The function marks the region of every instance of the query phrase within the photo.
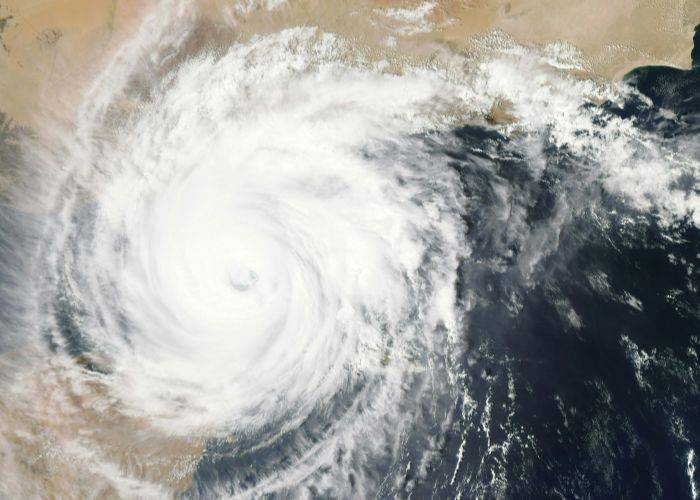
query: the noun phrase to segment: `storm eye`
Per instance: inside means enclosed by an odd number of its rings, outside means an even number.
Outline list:
[[[618,1],[286,0],[0,0],[0,498],[481,498],[700,498],[700,365],[700,228],[700,30],[689,63],[687,51],[699,0]],[[654,64],[617,77],[644,59]]]
[[[245,292],[252,288],[258,282],[258,276],[256,272],[242,265],[237,264],[233,264],[229,273],[229,282],[234,289],[240,292]]]

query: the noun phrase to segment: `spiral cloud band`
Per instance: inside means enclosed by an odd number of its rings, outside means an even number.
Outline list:
[[[470,311],[482,306],[481,321],[502,306],[510,316],[495,326],[504,329],[520,310],[546,258],[557,253],[565,228],[585,211],[595,214],[603,190],[629,210],[653,211],[661,228],[680,219],[698,225],[698,193],[682,186],[698,172],[694,146],[683,138],[664,142],[611,111],[630,96],[630,88],[571,77],[566,71],[579,68],[577,55],[561,44],[530,50],[495,35],[483,40],[482,55],[467,64],[463,55],[442,53],[427,61],[390,52],[377,55],[348,39],[310,27],[298,27],[212,47],[188,47],[188,7],[163,1],[137,34],[114,55],[84,97],[74,120],[50,119],[40,139],[27,139],[28,182],[16,190],[44,210],[29,222],[5,224],[28,241],[29,258],[5,252],[27,268],[2,280],[17,301],[5,340],[18,360],[0,371],[10,390],[0,402],[0,447],[6,469],[27,449],[54,477],[87,478],[104,488],[96,493],[67,479],[55,481],[56,495],[154,497],[183,493],[193,497],[256,497],[269,494],[351,497],[409,495],[441,455],[450,455],[434,484],[475,496],[499,496],[506,490],[506,454],[519,445],[528,464],[535,439],[515,423],[516,383],[509,341],[495,355],[482,346],[484,365],[496,359],[505,374],[498,381],[490,369],[481,369],[469,337]],[[559,298],[545,313],[564,317],[569,329],[580,330],[583,324],[571,304]],[[482,116],[506,102],[511,117],[498,129],[485,127]],[[506,393],[497,406],[496,382],[507,379]],[[5,490],[29,492],[19,478]],[[9,477],[23,478],[20,465]],[[641,307],[631,295],[622,301]]]
[[[430,105],[449,86],[429,73],[400,77],[372,73],[334,61],[339,41],[310,29],[294,29],[234,49],[220,58],[207,56],[189,62],[159,88],[154,98],[118,129],[111,141],[74,148],[73,159],[96,168],[75,168],[60,191],[64,196],[48,252],[60,273],[45,298],[53,310],[50,340],[66,352],[90,358],[107,390],[133,418],[144,418],[170,434],[218,436],[255,448],[294,433],[319,414],[331,413],[333,431],[313,430],[298,460],[326,460],[344,446],[362,455],[419,416],[401,410],[403,400],[424,398],[431,378],[433,390],[448,391],[450,341],[459,320],[454,309],[458,256],[465,251],[460,220],[461,195],[455,173],[443,168],[416,134],[428,126],[421,108]],[[288,64],[290,45],[296,46],[294,64]]]

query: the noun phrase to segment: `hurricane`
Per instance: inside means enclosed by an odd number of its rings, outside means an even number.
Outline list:
[[[0,420],[4,496],[159,498],[445,498],[562,497],[652,494],[697,498],[698,385],[697,286],[700,151],[697,146],[697,67],[674,77],[675,87],[644,87],[654,75],[643,68],[619,82],[582,77],[586,59],[570,45],[525,46],[497,31],[478,39],[478,57],[444,49],[432,57],[403,53],[391,37],[380,53],[349,36],[309,24],[266,30],[241,39],[229,34],[244,29],[235,19],[250,9],[285,9],[276,5],[241,5],[214,43],[202,43],[193,11],[185,2],[155,2],[135,31],[109,56],[81,96],[74,116],[46,111],[38,131],[19,138],[21,172],[9,195],[19,208],[2,208],[2,333]],[[399,35],[421,33],[433,4],[416,11],[377,10]]]

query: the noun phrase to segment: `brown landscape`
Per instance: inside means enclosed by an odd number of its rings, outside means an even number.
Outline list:
[[[292,26],[309,25],[344,35],[357,42],[380,50],[390,36],[398,51],[427,55],[444,45],[457,52],[473,50],[473,38],[499,29],[519,43],[540,45],[558,41],[570,43],[580,50],[588,62],[591,74],[616,79],[637,65],[662,64],[688,67],[694,25],[700,20],[700,2],[685,0],[636,1],[628,0],[573,2],[566,0],[447,0],[432,3],[385,1],[329,2],[318,0],[295,0],[274,3],[269,10],[265,1],[238,10],[231,0],[200,0],[191,7],[192,17],[206,22],[206,29],[227,33],[232,39],[243,40],[253,34],[271,32]],[[0,109],[20,125],[31,125],[47,106],[60,110],[74,105],[86,83],[114,49],[129,35],[147,10],[147,3],[133,0],[6,0],[0,4]],[[418,19],[418,29],[405,27]]]
[[[445,0],[432,3],[387,1],[330,2],[322,0],[290,0],[286,2],[248,2],[249,8],[239,10],[233,0],[199,0],[188,11],[196,30],[192,36],[214,45],[301,25],[313,26],[345,36],[370,51],[380,52],[388,47],[412,57],[425,58],[440,50],[467,54],[478,49],[475,40],[497,30],[521,44],[538,46],[560,41],[575,46],[585,58],[588,78],[618,79],[635,66],[654,64],[689,67],[693,29],[700,21],[700,2],[696,0],[591,0],[584,2],[565,0]],[[102,407],[106,391],[96,382],[77,381],[61,366],[48,366],[47,373],[31,373],[23,384],[36,399],[8,408],[0,400],[0,468],[12,471],[7,475],[37,485],[37,489],[61,497],[119,497],[125,495],[108,484],[107,474],[95,471],[89,458],[57,452],[83,442],[101,450],[119,471],[164,487],[168,491],[182,492],[189,486],[198,457],[204,452],[204,439],[176,438],[155,434],[147,422],[120,412],[118,405]],[[8,163],[13,131],[22,126],[33,131],[47,114],[71,116],[90,82],[110,56],[132,34],[149,8],[143,0],[7,0],[0,2],[0,134],[0,162]],[[0,164],[0,187],[12,181],[10,165]],[[0,359],[1,371],[18,369],[20,359]],[[28,423],[22,409],[43,416]],[[0,484],[0,496],[7,494]],[[493,111],[506,115],[506,109]]]

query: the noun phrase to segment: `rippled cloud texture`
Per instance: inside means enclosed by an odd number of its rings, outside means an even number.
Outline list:
[[[8,247],[5,292],[16,300],[3,320],[12,327],[5,341],[16,356],[2,370],[8,390],[0,406],[3,460],[11,478],[0,490],[4,494],[36,493],[31,475],[17,461],[28,449],[52,475],[90,479],[100,492],[129,497],[158,497],[184,491],[193,496],[255,496],[272,493],[366,496],[411,490],[412,484],[430,477],[432,464],[446,448],[446,430],[467,425],[476,407],[468,388],[469,312],[481,300],[470,291],[463,265],[489,263],[527,286],[538,279],[541,261],[557,251],[562,230],[582,212],[597,204],[602,189],[633,210],[654,212],[662,228],[683,220],[698,224],[698,195],[682,182],[697,175],[696,146],[684,139],[664,141],[594,103],[621,103],[635,91],[621,84],[605,84],[569,76],[581,63],[573,49],[557,44],[535,51],[495,36],[484,40],[483,58],[469,64],[457,54],[427,65],[396,57],[377,58],[349,40],[309,26],[289,29],[214,50],[184,54],[189,26],[185,9],[165,2],[102,71],[70,124],[49,122],[41,140],[28,137],[26,161],[33,175],[13,195],[36,200],[42,214],[8,216],[3,238],[21,243]],[[483,172],[467,181],[452,131],[506,101],[512,120],[499,129],[527,164],[520,190]],[[546,184],[551,147],[575,159],[560,177],[544,223],[527,212],[535,203],[525,185]],[[465,434],[461,430],[444,485],[467,485]],[[483,166],[509,151],[491,149],[487,138],[472,154],[473,165]],[[472,255],[486,239],[469,239],[488,221],[492,256]],[[57,494],[91,495],[82,486],[53,481]],[[496,466],[491,483],[470,493],[504,492]],[[560,310],[575,330],[583,320],[563,301]],[[492,188],[491,206],[476,194],[479,181]],[[484,475],[486,459],[471,474]],[[530,439],[514,433],[508,439]]]

